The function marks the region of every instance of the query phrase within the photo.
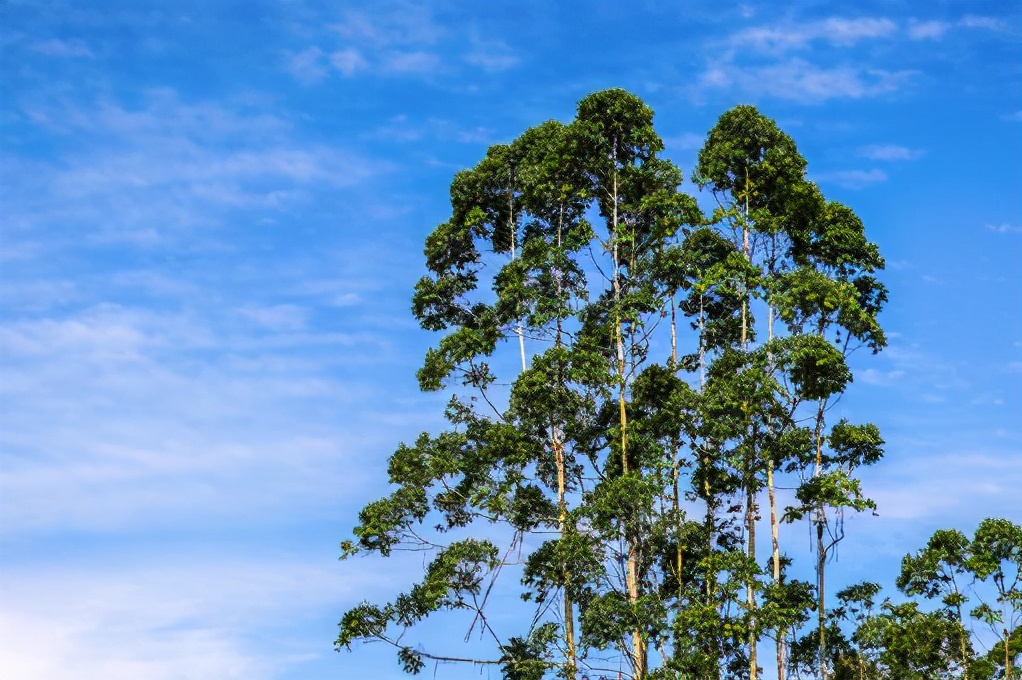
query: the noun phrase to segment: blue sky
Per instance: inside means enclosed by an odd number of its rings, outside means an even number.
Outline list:
[[[833,581],[892,580],[900,557],[942,526],[971,531],[982,517],[1022,515],[1022,262],[1022,7],[1016,2],[887,2],[762,4],[563,2],[283,3],[279,2],[2,3],[0,9],[0,673],[11,678],[296,678],[401,677],[391,655],[376,647],[338,654],[331,650],[340,613],[363,598],[385,598],[410,580],[416,559],[336,561],[362,505],[386,493],[385,461],[398,443],[440,425],[444,396],[419,394],[413,374],[431,341],[409,312],[411,287],[423,272],[421,241],[448,214],[447,191],[454,172],[477,163],[487,148],[547,119],[570,120],[577,100],[595,90],[623,86],[651,105],[669,157],[689,176],[703,138],[721,112],[751,102],[793,136],[825,195],[854,207],[887,259],[891,302],[882,319],[892,341],[882,355],[857,358],[855,383],[841,405],[842,415],[878,424],[887,441],[887,459],[863,475],[881,515],[851,520]],[[443,668],[437,677],[480,677],[478,671]]]

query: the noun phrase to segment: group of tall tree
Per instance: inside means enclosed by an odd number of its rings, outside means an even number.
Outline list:
[[[416,286],[412,309],[423,328],[443,334],[417,375],[423,391],[449,390],[448,430],[399,447],[388,463],[392,494],[365,507],[342,556],[412,550],[427,554],[422,579],[387,604],[362,603],[343,616],[337,647],[374,639],[394,646],[405,671],[416,673],[429,662],[462,661],[497,667],[507,680],[621,675],[636,679],[758,677],[769,649],[779,678],[946,677],[890,670],[931,661],[897,657],[899,643],[911,654],[913,631],[939,638],[935,654],[971,677],[1010,676],[1018,629],[993,605],[973,616],[1004,626],[1002,659],[979,664],[967,634],[965,573],[1000,584],[1002,599],[1019,611],[1018,584],[1005,581],[1003,564],[1019,563],[1017,525],[996,526],[994,538],[942,535],[908,565],[902,577],[906,592],[945,599],[936,613],[910,605],[876,604],[877,586],[863,584],[834,593],[825,575],[847,514],[876,507],[861,491],[855,470],[880,460],[883,442],[875,425],[830,418],[831,409],[853,378],[846,359],[855,349],[880,350],[886,342],[877,318],[887,295],[876,274],[884,262],[852,209],[822,197],[792,139],[750,105],[725,112],[708,135],[692,179],[715,203],[708,215],[681,187],[681,170],[663,158],[650,107],[624,90],[607,90],[583,98],[572,123],[546,122],[506,145],[492,146],[477,167],[458,173],[451,186],[452,215],[425,240],[427,274]],[[491,642],[492,656],[477,658],[415,644],[408,631],[440,612],[461,612],[467,628]],[[808,522],[815,542],[812,583],[791,577],[781,526]],[[511,632],[497,624],[491,608],[511,590],[533,607]],[[781,508],[777,480],[796,491]]]

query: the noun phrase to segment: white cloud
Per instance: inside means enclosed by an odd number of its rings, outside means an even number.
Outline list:
[[[506,70],[517,66],[521,61],[520,57],[505,43],[500,41],[482,41],[477,39],[473,41],[475,45],[473,50],[464,55],[464,60],[471,65],[477,66],[488,72],[496,72]]]
[[[375,8],[372,13],[353,11],[345,11],[340,21],[330,26],[337,34],[349,40],[381,48],[417,44],[434,44],[447,32],[435,22],[426,6],[401,5],[387,8]]]
[[[233,109],[220,104],[183,102],[173,90],[147,91],[143,105],[129,108],[108,100],[90,106],[32,102],[27,105],[37,123],[50,133],[89,142],[78,151],[68,151],[60,158],[44,161],[4,160],[15,179],[4,187],[7,215],[12,227],[53,239],[74,224],[77,238],[99,243],[124,243],[144,247],[167,246],[181,240],[184,231],[220,225],[226,215],[242,211],[275,212],[307,201],[314,190],[351,188],[386,170],[385,163],[360,157],[339,148],[297,140],[290,122],[266,113],[247,113],[244,105]]]
[[[705,141],[705,136],[694,133],[683,133],[678,135],[662,137],[666,150],[669,152],[673,150],[692,150],[701,148]]]
[[[357,49],[349,47],[335,51],[330,56],[330,62],[343,76],[352,76],[359,72],[367,69],[368,63]]]
[[[817,176],[821,181],[830,182],[849,189],[862,189],[877,183],[883,182],[887,180],[887,174],[878,169],[872,169],[870,170],[856,170],[838,171],[820,174]]]
[[[76,282],[64,279],[36,279],[25,281],[16,281],[0,280],[0,303],[8,312],[16,310],[20,312],[43,312],[55,306],[66,304],[80,298],[82,294]]]
[[[951,28],[951,24],[947,22],[938,20],[920,21],[912,20],[907,30],[909,37],[914,40],[937,39],[941,38]]]
[[[69,40],[63,40],[55,38],[36,43],[30,48],[34,51],[48,56],[65,57],[94,57],[93,53],[83,41],[75,39]]]
[[[906,147],[894,145],[870,145],[860,149],[859,154],[864,157],[873,160],[887,161],[910,160],[914,160],[920,157],[925,153],[922,150],[912,149]]]
[[[396,52],[386,55],[380,67],[386,72],[397,74],[428,74],[433,72],[440,66],[440,58],[435,54],[421,50],[419,51]]]
[[[898,383],[907,373],[902,370],[895,370],[883,371],[871,368],[869,368],[855,373],[856,379],[870,385],[887,386]]]
[[[472,34],[468,38],[469,48],[465,51],[462,46],[466,39],[443,28],[434,20],[430,10],[421,6],[391,5],[384,7],[375,7],[373,12],[346,11],[339,21],[329,25],[329,34],[321,37],[320,44],[334,43],[334,48],[328,47],[330,64],[345,77],[367,74],[395,76],[429,76],[442,69],[453,70],[457,65],[444,56],[438,47],[442,42],[447,51],[461,52],[461,63],[492,73],[508,70],[520,64],[522,58],[502,40],[482,39]],[[317,45],[290,57],[287,69],[303,83],[318,82],[322,77],[319,60],[323,50]]]
[[[392,142],[414,142],[426,139],[433,140],[453,141],[468,144],[489,144],[494,142],[494,130],[482,126],[468,127],[447,119],[431,117],[422,122],[412,121],[404,114],[389,119],[388,123],[372,132],[371,137]]]
[[[832,18],[822,22],[821,36],[829,41],[839,45],[850,45],[863,39],[883,37],[893,34],[896,30],[896,26],[893,21],[886,19],[871,18],[849,19]]]
[[[972,15],[970,14],[963,17],[960,22],[963,27],[970,28],[978,28],[992,30],[1002,30],[1004,27],[1004,22],[998,19],[991,17]]]
[[[713,65],[704,72],[701,81],[704,86],[714,88],[734,87],[743,92],[754,95],[765,95],[807,103],[821,103],[833,99],[859,99],[873,97],[898,91],[915,73],[905,70],[893,72],[877,69],[866,69],[850,66],[820,67],[801,59],[792,59],[787,61],[763,66],[742,66],[731,63],[720,63]]]
[[[250,319],[260,325],[276,330],[301,330],[306,327],[309,314],[309,309],[289,304],[282,304],[270,306],[241,308],[237,311],[243,316]]]
[[[1022,122],[1022,110],[1018,110],[1005,116],[1004,115],[1005,120],[1012,122]]]
[[[98,569],[88,565],[60,566],[60,559],[42,568],[18,568],[5,564],[0,600],[0,664],[5,676],[25,680],[76,678],[83,680],[134,680],[142,677],[160,680],[272,679],[306,661],[329,656],[329,631],[318,628],[316,620],[328,612],[341,611],[342,603],[357,598],[359,589],[372,588],[380,579],[371,573],[348,570],[344,579],[333,561],[320,565],[291,560],[194,553],[184,556],[170,554],[146,555],[148,562],[137,559],[121,560]],[[288,638],[273,633],[274,622],[285,620],[293,627]],[[314,633],[302,640],[294,639],[294,627]]]
[[[286,70],[301,83],[309,85],[319,82],[327,76],[327,70],[322,63],[324,52],[319,48],[314,46],[297,53],[291,53],[287,55]]]
[[[935,522],[952,521],[954,526],[976,522],[987,516],[1008,516],[1014,511],[1017,488],[1022,487],[1022,461],[1017,456],[967,450],[948,453],[934,449],[935,443],[916,444],[911,447],[917,454],[910,457],[886,459],[876,467],[863,471],[864,487],[877,502],[882,517],[911,520],[928,519]],[[928,462],[924,465],[919,464],[921,457]]]
[[[1022,233],[1022,227],[1004,222],[1006,223],[994,224],[987,224],[985,228],[989,231],[996,233],[1000,233],[1004,234],[1011,233]]]
[[[897,26],[893,21],[881,18],[860,18],[856,19],[830,18],[825,20],[803,23],[790,23],[744,29],[731,37],[730,44],[734,49],[741,50],[749,48],[765,52],[780,52],[807,47],[811,42],[820,41],[843,47],[850,46],[862,40],[889,36],[896,32]]]
[[[4,356],[4,379],[0,385],[0,448],[4,453],[4,474],[0,479],[0,508],[7,537],[49,529],[110,530],[277,516],[280,511],[318,506],[343,496],[379,465],[361,466],[355,475],[345,462],[352,447],[392,446],[393,427],[378,435],[367,429],[353,435],[351,423],[386,419],[388,407],[377,400],[383,388],[364,378],[340,380],[333,372],[333,364],[358,365],[368,372],[390,356],[389,345],[371,331],[374,326],[351,335],[309,326],[302,307],[263,304],[242,309],[241,315],[262,325],[255,335],[243,319],[214,307],[204,312],[174,313],[101,305],[57,317],[11,321],[0,328],[0,356]],[[202,290],[185,298],[194,310],[206,294]]]

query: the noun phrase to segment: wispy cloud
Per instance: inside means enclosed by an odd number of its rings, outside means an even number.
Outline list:
[[[935,20],[901,22],[887,17],[831,17],[814,21],[780,20],[739,30],[719,41],[716,47],[717,56],[701,74],[699,86],[702,90],[731,89],[748,96],[767,96],[809,104],[845,99],[866,99],[898,92],[911,82],[919,72],[877,62],[907,36],[914,40],[939,38],[953,27],[951,23]],[[867,49],[864,43],[885,45],[885,50]]]
[[[246,562],[233,555],[192,553],[185,557],[162,553],[148,563],[131,558],[98,569],[90,565],[14,569],[9,563],[3,571],[4,588],[0,594],[0,666],[8,676],[26,680],[43,680],[62,677],[103,678],[110,680],[206,678],[263,680],[301,668],[302,662],[331,655],[327,642],[313,634],[304,639],[268,633],[282,617],[313,630],[317,620],[341,609],[342,602],[356,598],[360,590],[377,588],[379,579],[368,570],[347,573],[343,580],[336,571],[335,563],[311,564],[296,560],[259,558]]]
[[[19,320],[0,328],[0,349],[7,362],[1,397],[5,423],[0,434],[0,447],[10,454],[0,486],[7,535],[59,526],[90,530],[131,527],[204,517],[225,519],[241,513],[271,515],[282,506],[297,507],[343,494],[356,477],[339,465],[356,439],[344,432],[346,418],[339,413],[315,426],[299,425],[315,402],[344,405],[371,420],[370,385],[349,381],[343,384],[325,374],[331,354],[366,366],[387,355],[386,344],[369,332],[341,334],[328,329],[308,327],[306,310],[294,305],[248,305],[232,316],[214,308],[202,313],[162,313],[106,304],[59,316]],[[291,358],[297,348],[304,348],[302,360]],[[272,482],[273,494],[261,493]],[[201,292],[190,301],[197,307]]]
[[[914,72],[909,70],[893,71],[878,69],[867,69],[855,66],[821,67],[802,59],[792,59],[779,63],[761,66],[744,66],[727,62],[720,62],[711,66],[701,77],[703,87],[719,89],[733,88],[750,95],[765,95],[807,103],[822,103],[832,99],[861,99],[896,92],[912,78]]]
[[[681,134],[662,137],[665,146],[668,151],[675,150],[692,150],[701,148],[705,141],[705,136],[694,133],[683,133]]]
[[[292,304],[283,304],[279,305],[254,307],[246,307],[238,309],[238,313],[262,326],[277,330],[300,330],[306,327],[309,314],[308,309]]]
[[[359,72],[368,68],[368,63],[357,49],[351,47],[334,51],[330,56],[330,64],[344,76],[352,76]]]
[[[1004,29],[1005,25],[1003,21],[994,17],[974,15],[970,14],[965,16],[960,20],[960,25],[967,28],[975,28],[999,31]]]
[[[870,385],[887,386],[895,384],[907,374],[904,370],[891,370],[885,371],[869,368],[856,373],[856,379]]]
[[[925,154],[922,150],[909,148],[896,145],[870,145],[864,147],[859,150],[859,155],[872,160],[887,161],[915,160]]]
[[[69,40],[63,40],[54,38],[33,44],[31,49],[38,53],[50,56],[75,58],[86,57],[90,58],[95,56],[92,51],[83,41],[75,39]]]
[[[317,45],[289,56],[285,69],[303,84],[321,81],[327,63],[339,74],[346,78],[371,75],[397,77],[429,77],[443,72],[455,73],[467,66],[492,74],[514,68],[521,63],[521,56],[503,40],[457,35],[442,26],[425,6],[392,5],[373,12],[349,11],[342,13],[339,20],[329,24],[329,34],[320,36]],[[468,41],[469,50],[461,45]]]
[[[464,55],[464,60],[471,65],[477,66],[488,72],[498,72],[512,68],[520,64],[521,58],[505,43],[501,41],[486,41],[475,39],[473,49]]]
[[[366,12],[350,10],[341,13],[339,19],[329,24],[327,32],[319,37],[318,43],[286,57],[285,70],[303,84],[314,84],[323,81],[331,70],[343,77],[350,78],[369,74],[399,76],[430,75],[442,66],[443,60],[432,47],[447,35],[447,31],[434,21],[431,13],[426,7],[402,6],[391,6],[389,10]]]
[[[888,36],[897,32],[897,26],[893,21],[883,18],[859,18],[855,19],[829,18],[821,21],[798,23],[791,22],[745,29],[733,35],[730,41],[733,48],[746,49],[750,48],[766,52],[782,52],[787,50],[804,48],[817,41],[843,47],[851,46],[862,40]]]
[[[842,187],[850,189],[862,189],[887,180],[887,174],[878,169],[871,169],[869,170],[851,170],[822,173],[816,176],[821,181],[830,182]]]
[[[446,119],[428,117],[425,121],[411,121],[407,115],[402,114],[391,118],[386,124],[373,131],[369,136],[393,142],[414,142],[426,139],[431,140],[454,141],[467,144],[489,144],[494,142],[494,130],[481,126],[467,127]]]
[[[1017,489],[1022,483],[1022,463],[1017,456],[975,451],[968,449],[945,453],[936,442],[916,443],[914,448],[929,461],[926,465],[919,465],[919,458],[885,460],[878,468],[863,472],[864,485],[877,502],[881,517],[916,520],[927,517],[933,522],[955,521],[955,527],[967,521],[974,523],[986,516],[995,516],[1012,511]],[[982,503],[969,505],[967,499],[983,499]]]
[[[388,9],[383,9],[370,13],[359,11],[344,11],[339,19],[329,27],[344,39],[381,48],[419,44],[434,44],[446,34],[446,30],[434,20],[427,6],[415,5],[392,6]]]
[[[99,242],[118,242],[149,246],[164,244],[183,228],[217,225],[226,212],[245,210],[277,211],[304,201],[317,189],[353,187],[386,170],[385,164],[337,148],[298,140],[289,121],[264,112],[251,114],[219,104],[185,102],[171,89],[147,91],[143,105],[131,108],[109,100],[89,105],[29,102],[23,107],[33,121],[51,134],[68,136],[83,145],[81,151],[69,150],[53,162],[6,160],[17,179],[4,187],[8,218],[13,226],[37,232],[49,225],[75,223],[79,234]]]
[[[1005,223],[995,224],[990,223],[985,226],[986,230],[991,232],[1004,234],[1015,233],[1022,233],[1022,228],[1021,226],[1004,222]]]
[[[296,53],[287,53],[285,70],[300,82],[307,85],[318,83],[326,77],[328,72],[323,63],[324,53],[320,48],[313,46]]]
[[[380,69],[386,73],[399,74],[429,74],[435,72],[441,62],[440,57],[433,53],[419,50],[413,51],[396,51],[385,55],[380,62]]]
[[[910,38],[914,40],[940,39],[950,30],[952,26],[949,22],[937,20],[920,21],[912,20],[909,24],[907,31]]]

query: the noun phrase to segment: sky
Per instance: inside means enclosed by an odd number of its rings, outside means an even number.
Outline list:
[[[689,176],[705,134],[729,107],[752,103],[794,138],[823,194],[853,207],[886,258],[890,303],[881,318],[891,344],[878,356],[860,356],[840,413],[879,425],[886,442],[886,459],[861,475],[880,515],[850,519],[832,583],[873,579],[891,587],[901,557],[943,526],[971,532],[984,516],[1022,520],[1022,108],[1022,5],[1015,1],[802,3],[640,2],[160,2],[41,3],[5,0],[0,8],[0,674],[11,679],[301,679],[403,677],[391,653],[373,645],[337,654],[332,647],[341,613],[363,599],[383,600],[409,584],[421,564],[414,558],[336,560],[362,506],[387,493],[386,460],[399,443],[442,427],[443,394],[420,394],[413,374],[436,337],[419,329],[409,310],[412,286],[423,273],[422,240],[449,215],[448,188],[454,174],[545,119],[571,120],[577,100],[601,88],[624,87],[651,105],[668,156]],[[436,678],[490,677],[486,671],[440,666]]]

